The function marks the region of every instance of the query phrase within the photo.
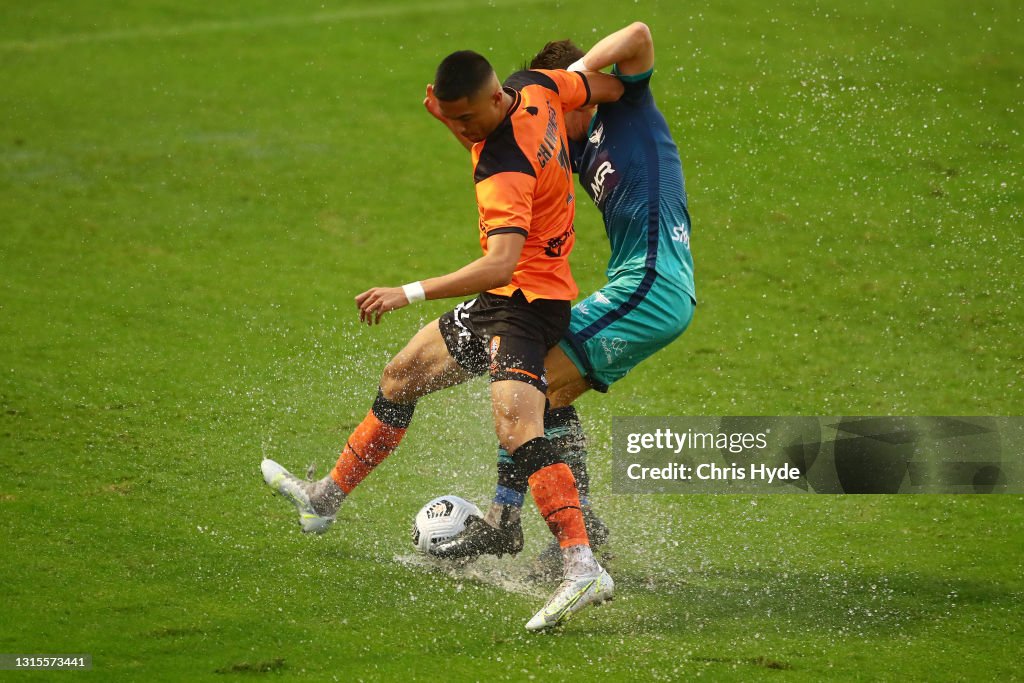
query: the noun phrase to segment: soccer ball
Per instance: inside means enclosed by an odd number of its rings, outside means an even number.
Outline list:
[[[480,509],[474,504],[454,495],[446,495],[434,499],[427,503],[417,514],[414,521],[412,536],[413,543],[420,552],[429,554],[432,547],[453,537],[464,529],[467,518],[471,515],[482,517]]]

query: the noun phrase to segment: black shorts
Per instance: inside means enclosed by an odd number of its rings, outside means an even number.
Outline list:
[[[568,301],[539,299],[529,302],[519,290],[509,297],[485,293],[472,300],[459,304],[455,309],[444,314],[439,320],[440,331],[450,354],[463,369],[475,375],[490,373],[490,381],[516,380],[525,382],[546,393],[547,385],[544,370],[544,360],[548,350],[557,344],[567,331],[572,307]]]

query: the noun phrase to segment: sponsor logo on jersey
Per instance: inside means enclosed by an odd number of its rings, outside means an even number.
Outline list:
[[[599,151],[595,158],[589,158],[589,152],[585,154],[582,162],[585,166],[585,171],[580,172],[580,180],[598,208],[603,210],[606,201],[618,183],[622,180],[621,175],[614,166],[609,151],[607,149]],[[593,147],[588,145],[587,149],[592,151]]]
[[[684,226],[677,226],[672,228],[672,241],[682,243],[689,248],[690,244],[690,235],[687,226],[683,225]]]
[[[592,195],[596,203],[600,204],[604,198],[604,194],[606,189],[605,185],[607,177],[616,172],[610,161],[606,160],[598,166],[591,184]]]
[[[557,257],[561,256],[562,248],[567,240],[574,234],[574,226],[570,226],[563,234],[558,237],[548,240],[545,246],[545,254],[550,257]]]

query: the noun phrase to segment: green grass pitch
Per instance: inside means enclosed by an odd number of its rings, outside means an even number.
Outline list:
[[[1024,25],[1012,1],[686,2],[387,0],[373,2],[5,2],[0,43],[0,653],[90,653],[94,669],[75,680],[692,680],[1019,680],[1024,630],[1024,510],[1020,496],[615,496],[610,494],[610,428],[613,415],[1013,415],[1024,405],[1024,351],[1021,129],[1024,91]],[[287,505],[266,492],[257,464],[267,454],[301,471],[312,460],[325,470],[371,403],[381,368],[413,332],[453,302],[428,303],[394,314],[379,329],[359,326],[352,296],[373,285],[394,285],[452,270],[478,254],[469,161],[419,103],[439,59],[457,48],[482,50],[505,76],[548,39],[571,37],[584,46],[637,18],[651,25],[658,55],[653,90],[681,148],[690,196],[699,305],[691,330],[604,396],[587,396],[578,404],[591,437],[595,502],[612,524],[616,602],[581,614],[556,634],[529,636],[522,627],[549,588],[523,594],[485,579],[427,572],[408,564],[410,518],[425,500],[450,491],[484,503],[491,492],[494,450],[484,383],[423,399],[407,440],[346,504],[331,535],[303,538]],[[574,269],[584,292],[601,285],[607,248],[597,211],[581,201]],[[527,552],[509,565],[515,571],[548,540],[529,506]]]

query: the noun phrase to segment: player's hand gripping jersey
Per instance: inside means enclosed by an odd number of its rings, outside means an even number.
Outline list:
[[[527,237],[510,285],[489,291],[507,297],[520,290],[529,302],[538,299],[571,300],[579,293],[568,264],[568,256],[574,244],[575,204],[567,141],[564,136],[564,114],[589,102],[589,86],[583,74],[561,71],[519,71],[505,80],[504,88],[515,100],[505,119],[485,140],[474,145],[472,151],[479,215],[480,241],[486,254],[488,236],[513,232]]]

